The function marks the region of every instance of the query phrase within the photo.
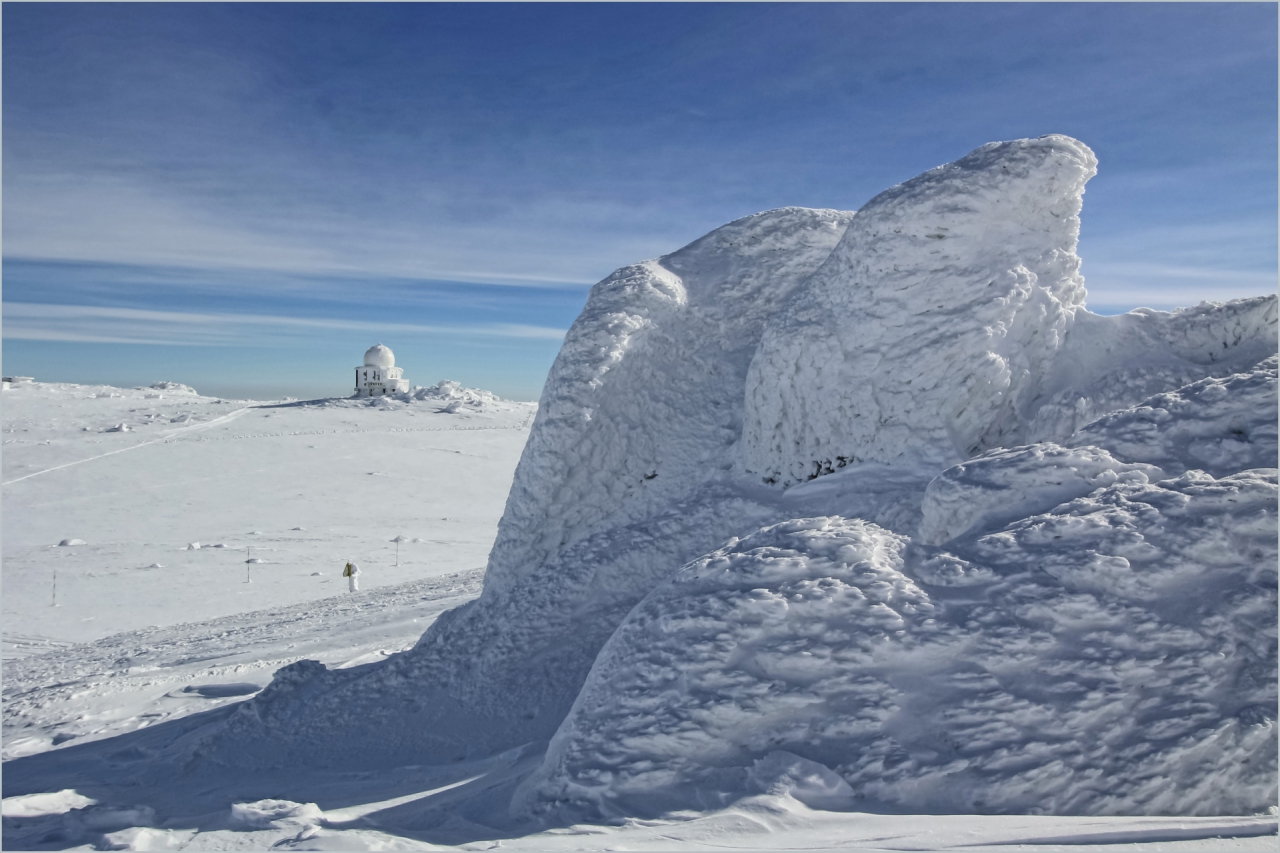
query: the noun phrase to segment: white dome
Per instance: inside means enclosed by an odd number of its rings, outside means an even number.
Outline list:
[[[366,351],[364,358],[364,366],[372,367],[389,368],[394,366],[395,362],[394,354],[391,349],[381,344],[377,344]]]

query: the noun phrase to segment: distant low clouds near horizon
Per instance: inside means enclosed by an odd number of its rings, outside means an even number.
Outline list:
[[[346,393],[316,354],[357,348],[382,323],[417,381],[455,380],[534,400],[563,333],[581,308],[588,286],[621,265],[664,254],[739,216],[786,205],[856,209],[878,192],[993,140],[1064,133],[1090,144],[1102,164],[1086,195],[1080,252],[1094,310],[1121,311],[1276,291],[1277,9],[1270,4],[33,4],[6,6],[3,51],[5,370],[67,381],[224,381],[228,347],[203,336],[164,334],[167,315],[245,316],[244,328],[268,329],[258,318],[278,317],[270,348],[284,385],[242,384],[242,393]],[[155,364],[170,364],[184,376],[150,376]],[[492,330],[549,329],[526,337]]]

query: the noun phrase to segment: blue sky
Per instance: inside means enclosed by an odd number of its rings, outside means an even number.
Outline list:
[[[783,205],[856,209],[878,192],[989,141],[1064,132],[1090,144],[1102,163],[1086,194],[1081,250],[1092,310],[1110,313],[1141,305],[1161,308],[1275,291],[1277,259],[1277,6],[1265,3],[973,4],[18,4],[3,6],[4,371],[47,380],[139,384],[166,379],[222,395],[315,397],[349,393],[351,370],[370,343],[387,343],[415,384],[451,378],[519,399],[535,399],[561,339],[593,283],[623,264],[664,254],[739,216]]]

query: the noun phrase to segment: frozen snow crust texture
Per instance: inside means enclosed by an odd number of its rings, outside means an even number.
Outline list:
[[[1276,297],[1104,318],[1088,312],[1076,248],[1082,192],[1097,163],[1082,142],[1054,136],[991,145],[880,194],[856,214],[785,207],[732,222],[669,256],[623,268],[596,286],[553,367],[499,529],[480,598],[440,618],[413,649],[381,663],[339,671],[298,663],[235,714],[198,749],[209,760],[252,766],[320,763],[354,768],[451,761],[551,739],[548,755],[514,800],[515,813],[555,819],[639,815],[720,804],[757,792],[784,792],[819,807],[938,811],[1090,813],[1232,813],[1262,810],[1275,799],[1276,611]]]
[[[908,550],[902,538],[860,520],[811,519],[774,525],[688,565],[638,606],[609,641],[528,793],[535,804],[574,808],[586,816],[653,815],[681,808],[710,808],[762,788],[754,766],[779,750],[825,766],[847,784],[843,807],[941,812],[1218,814],[1259,812],[1275,798],[1275,471],[1269,468],[1217,479],[1197,471],[1155,484],[1116,484],[948,551]]]
[[[1040,382],[1065,339],[1085,295],[1076,252],[1083,185],[1096,171],[1096,160],[1087,146],[1063,136],[986,145],[954,163],[931,170],[878,196],[863,207],[828,260],[769,325],[751,366],[746,388],[747,416],[741,448],[745,470],[788,485],[851,463],[917,461],[936,466],[958,461],[982,450],[1025,440],[1025,421],[1040,392]]]

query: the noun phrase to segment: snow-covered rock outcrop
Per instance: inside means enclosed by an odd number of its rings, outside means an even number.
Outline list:
[[[798,520],[768,527],[685,566],[634,609],[607,644],[540,768],[525,784],[516,808],[579,819],[654,815],[682,808],[711,808],[757,791],[758,764],[780,751],[826,767],[850,788],[843,807],[938,812],[1239,814],[1263,810],[1276,797],[1276,470],[1250,469],[1216,478],[1197,469],[1152,483],[1153,466],[1119,462],[1093,447],[1074,451],[1046,445],[990,454],[940,476],[950,496],[975,500],[975,512],[957,522],[954,504],[926,495],[925,528],[992,531],[954,544],[952,552],[918,546],[864,521],[829,518]],[[1226,414],[1246,415],[1259,401],[1250,394],[1269,373],[1274,424],[1274,359],[1269,370],[1219,383],[1215,405]],[[1003,526],[986,496],[1002,489],[1026,517]],[[1167,414],[1166,426],[1199,421],[1204,412],[1190,405]],[[1033,507],[1074,491],[1082,495],[1038,515]],[[1277,454],[1273,433],[1256,437],[1256,452]]]
[[[551,370],[493,547],[482,598],[440,619],[413,650],[373,672],[313,673],[305,707],[270,688],[229,725],[224,749],[246,763],[342,754],[349,763],[375,763],[411,752],[446,755],[510,747],[550,735],[568,710],[597,653],[630,608],[676,567],[734,536],[786,516],[727,478],[742,425],[742,384],[765,323],[792,291],[827,258],[854,214],[847,212],[786,208],[749,216],[722,227],[668,256],[621,269],[595,286]],[[379,735],[332,737],[335,721],[356,718]],[[418,685],[407,702],[386,705],[381,695]]]
[[[595,286],[550,372],[530,441],[517,473],[492,558],[486,589],[499,593],[565,548],[604,527],[640,520],[666,511],[674,500],[729,468],[741,430],[745,374],[765,326],[795,288],[826,260],[853,216],[839,211],[786,208],[742,218],[666,257],[623,268]]]
[[[1252,662],[1274,645],[1274,477],[1248,470],[1275,460],[1274,362],[1242,374],[1276,352],[1276,297],[1099,318],[1087,311],[1075,249],[1084,183],[1094,172],[1093,154],[1082,143],[1060,136],[989,145],[872,199],[858,214],[786,208],[740,219],[665,257],[621,269],[597,285],[554,362],[477,600],[440,618],[411,650],[384,663],[335,671],[302,663],[284,670],[199,748],[212,761],[344,765],[447,761],[556,737],[546,762],[522,791],[521,808],[538,814],[655,812],[704,790],[710,802],[786,785],[824,802],[944,810],[1164,811],[1197,801],[1205,812],[1259,802],[1259,761],[1274,772],[1274,716],[1243,710],[1274,696],[1274,660],[1269,681]],[[1199,797],[1192,756],[1228,789]],[[1272,743],[1272,757],[1224,769],[1245,750]],[[1105,726],[1119,727],[1116,755],[1099,753]],[[1219,537],[1227,544],[1205,555],[1196,543]],[[1185,591],[1201,611],[1174,604]],[[1198,720],[1181,731],[1167,715]],[[1147,779],[1174,779],[1160,794]]]

